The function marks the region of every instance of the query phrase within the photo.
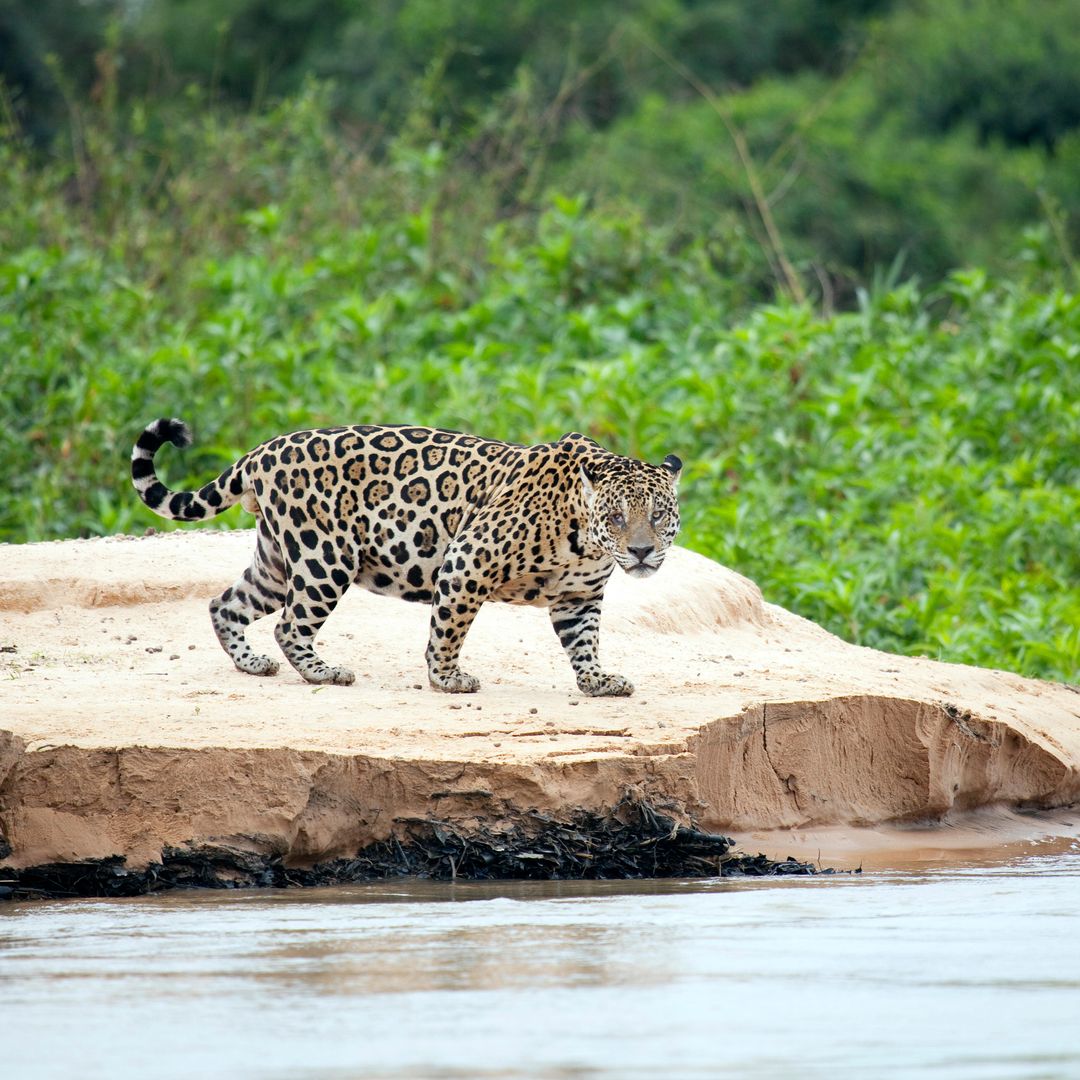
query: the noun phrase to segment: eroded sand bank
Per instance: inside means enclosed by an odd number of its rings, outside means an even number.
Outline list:
[[[352,590],[319,638],[325,658],[358,671],[354,687],[311,687],[285,664],[277,678],[259,679],[237,673],[213,637],[205,602],[236,578],[250,557],[253,535],[207,531],[0,547],[0,847],[11,867],[122,854],[135,866],[159,859],[162,847],[221,840],[280,855],[297,865],[348,854],[395,831],[395,818],[442,818],[462,829],[532,810],[560,813],[613,806],[628,791],[708,830],[730,833],[752,850],[841,863],[887,864],[909,851],[955,850],[1080,835],[1080,816],[1064,812],[1036,817],[1027,812],[1080,803],[1080,691],[1000,672],[900,657],[850,645],[762,598],[755,584],[691,552],[675,549],[660,574],[645,582],[612,578],[601,637],[605,665],[634,679],[638,692],[630,699],[582,698],[544,611],[487,605],[467,639],[463,665],[484,684],[476,696],[443,696],[428,690],[424,665],[427,608]],[[270,619],[250,632],[262,649],[276,655]],[[945,819],[930,831],[911,824]]]

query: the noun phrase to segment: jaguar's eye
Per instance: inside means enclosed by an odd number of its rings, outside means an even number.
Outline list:
[[[609,521],[612,526],[620,529],[625,527],[626,521],[624,515],[618,511],[610,515]]]
[[[651,523],[658,526],[664,522],[667,517],[667,512],[662,510],[657,510],[652,513],[650,519]]]

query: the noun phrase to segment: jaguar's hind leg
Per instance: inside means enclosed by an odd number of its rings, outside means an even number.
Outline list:
[[[277,660],[255,653],[246,637],[246,627],[257,619],[282,609],[286,591],[284,563],[278,544],[260,518],[255,554],[252,562],[238,581],[210,604],[212,624],[221,644],[239,670],[255,675],[273,676],[280,669]]]
[[[306,681],[318,684],[351,685],[355,680],[355,674],[347,668],[328,665],[316,653],[313,646],[317,634],[351,583],[354,575],[351,563],[331,553],[327,543],[320,561],[306,560],[305,567],[310,576],[305,577],[296,569],[285,570],[290,582],[284,601],[283,617],[275,629],[275,637],[286,658]]]

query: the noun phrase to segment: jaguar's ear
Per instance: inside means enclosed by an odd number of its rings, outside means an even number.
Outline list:
[[[587,509],[591,507],[595,494],[595,486],[594,488],[595,475],[583,465],[580,468],[582,488]]]
[[[677,484],[682,468],[682,460],[673,454],[669,454],[665,458],[662,463],[661,467],[667,471],[671,476],[673,484]]]

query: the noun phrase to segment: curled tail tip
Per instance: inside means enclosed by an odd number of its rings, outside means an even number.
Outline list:
[[[192,443],[191,431],[185,422],[176,418],[160,418],[147,425],[140,435],[133,450],[133,459],[153,456],[166,441],[180,448],[189,447]]]
[[[190,428],[184,421],[178,418],[162,418],[156,421],[154,425],[160,438],[164,441],[169,441],[175,446],[182,448],[190,446],[193,440]]]
[[[190,430],[185,422],[177,418],[159,418],[145,427],[132,450],[131,461],[131,477],[134,487],[143,503],[160,516],[171,520],[195,521],[214,516],[238,502],[244,493],[243,480],[235,464],[213,481],[197,491],[173,491],[159,480],[154,465],[154,455],[166,441],[181,448],[191,445],[192,439]]]

